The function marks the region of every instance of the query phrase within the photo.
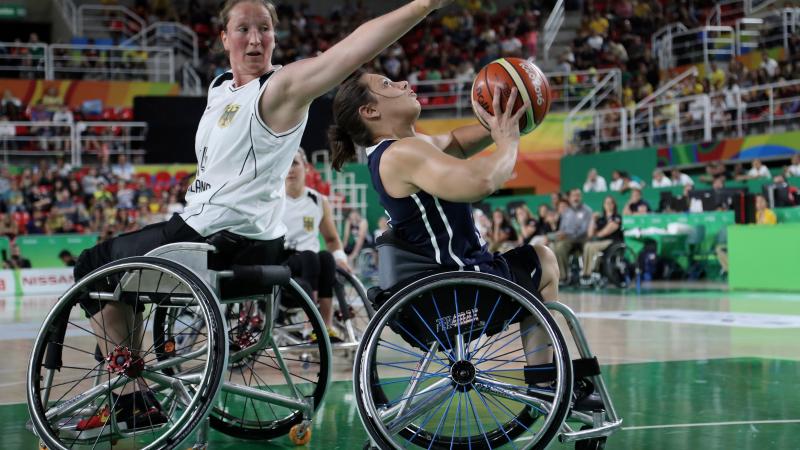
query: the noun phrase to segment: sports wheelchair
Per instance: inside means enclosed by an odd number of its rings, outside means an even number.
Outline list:
[[[142,257],[123,258],[93,271],[62,295],[45,320],[36,339],[27,372],[27,401],[33,431],[39,436],[42,449],[93,448],[102,443],[140,449],[172,449],[184,444],[197,431],[193,449],[207,449],[208,425],[224,433],[244,439],[269,439],[288,434],[293,443],[302,444],[311,440],[311,417],[322,402],[331,377],[331,344],[317,307],[284,266],[231,266],[237,255],[220,264],[215,255],[228,252],[207,243],[179,243],[162,246]],[[129,304],[137,313],[123,342],[114,342],[101,322],[90,323],[78,302],[85,297],[102,302]],[[167,422],[136,423],[136,417],[117,420],[118,395],[114,391],[134,393],[134,406],[140,397],[145,405],[159,404]],[[88,428],[82,419],[98,415],[103,426]],[[311,330],[318,338],[312,341],[301,337],[303,330]],[[291,304],[282,298],[291,291]],[[105,348],[101,352],[98,337]]]
[[[622,426],[602,378],[597,360],[592,354],[575,315],[567,306],[557,302],[544,304],[531,293],[508,280],[485,273],[461,271],[441,272],[441,267],[390,237],[379,243],[381,286],[370,290],[370,297],[379,307],[360,344],[354,368],[354,388],[359,414],[371,440],[367,447],[385,449],[417,447],[444,449],[545,448],[556,436],[563,442],[576,442],[576,450],[603,449],[607,437]],[[552,314],[555,310],[566,320],[581,358],[572,361],[565,341]],[[582,428],[573,429],[573,422]]]
[[[573,285],[590,286],[600,289],[611,285],[623,289],[629,287],[639,274],[640,270],[637,264],[636,254],[623,242],[613,242],[604,250],[596,254],[593,260],[594,270],[588,279],[580,279],[583,268],[583,247],[576,245],[570,252],[568,256],[567,268],[568,272],[566,285]]]

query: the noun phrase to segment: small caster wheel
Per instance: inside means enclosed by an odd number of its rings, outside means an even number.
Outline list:
[[[47,446],[41,441],[40,441],[38,446],[39,450],[49,450]]]
[[[595,438],[577,441],[576,440],[575,446],[575,450],[604,450],[607,437],[598,437],[600,438]],[[586,425],[582,427],[581,426],[581,430],[591,429],[591,426]]]
[[[291,442],[295,445],[304,445],[310,442],[312,432],[309,424],[305,423],[301,423],[293,426],[290,430],[289,434],[289,438]]]

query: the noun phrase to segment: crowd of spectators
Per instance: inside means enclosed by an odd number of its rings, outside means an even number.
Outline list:
[[[167,220],[172,214],[183,210],[183,198],[187,187],[188,177],[177,179],[169,184],[154,184],[148,176],[135,176],[133,167],[125,155],[120,155],[114,164],[110,164],[108,157],[102,158],[99,165],[77,170],[60,158],[52,165],[43,160],[33,168],[26,168],[20,174],[12,175],[7,167],[0,168],[0,234],[12,240],[20,235],[66,233],[96,233],[101,240],[117,234],[135,230],[152,223]]]

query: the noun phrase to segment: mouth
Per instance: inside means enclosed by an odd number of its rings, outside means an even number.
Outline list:
[[[244,55],[248,56],[253,57],[258,57],[262,55],[262,53],[257,51],[250,51],[252,52],[248,52]]]

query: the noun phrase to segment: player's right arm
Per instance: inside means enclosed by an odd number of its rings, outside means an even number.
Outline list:
[[[497,150],[485,158],[460,159],[443,152],[425,140],[415,137],[402,139],[395,143],[391,152],[387,152],[383,155],[379,169],[382,182],[388,194],[394,197],[405,197],[422,190],[436,197],[453,202],[473,202],[483,199],[498,189],[511,178],[516,161],[520,136],[518,125],[519,120],[524,113],[525,107],[520,109],[515,113],[511,113],[517,94],[515,87],[510,94],[505,110],[501,110],[499,89],[496,90],[493,102],[494,111],[504,111],[494,117],[480,108],[479,113],[490,127],[493,140],[497,145]]]

